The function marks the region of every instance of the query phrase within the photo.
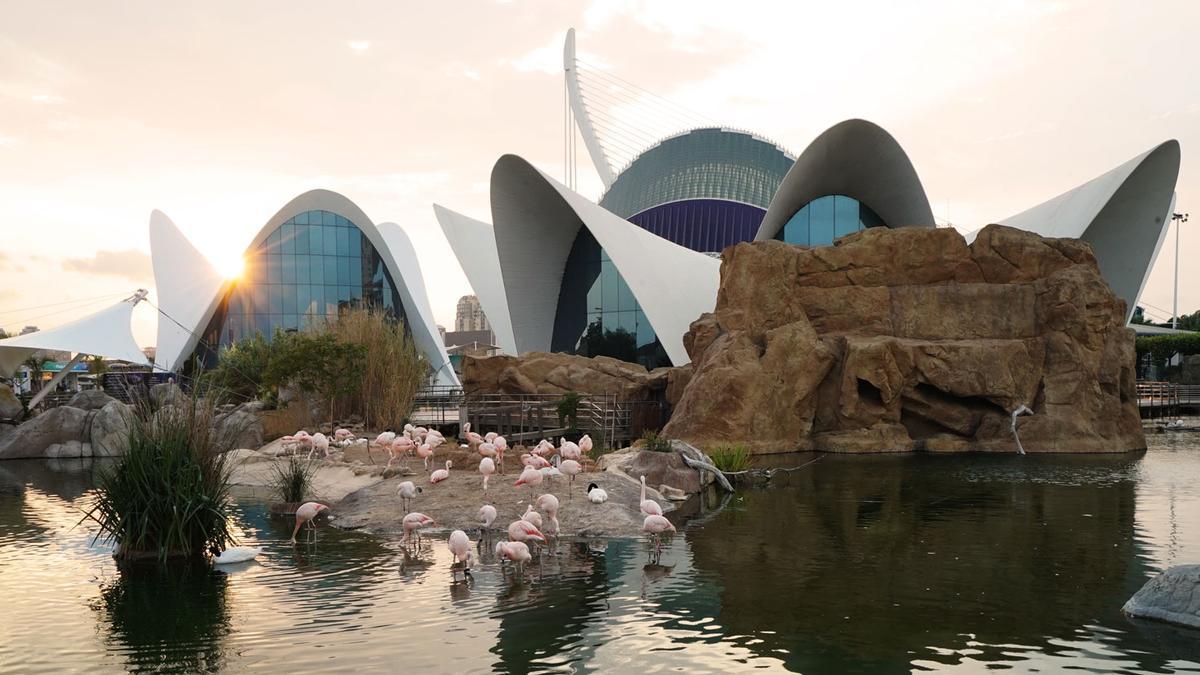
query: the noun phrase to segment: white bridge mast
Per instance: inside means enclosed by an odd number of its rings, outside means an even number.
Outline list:
[[[592,161],[606,191],[614,182],[614,175],[598,139],[581,97],[578,76],[576,67],[575,34],[574,28],[570,28],[567,33],[564,46],[563,63],[569,106]],[[571,139],[567,139],[568,145]]]

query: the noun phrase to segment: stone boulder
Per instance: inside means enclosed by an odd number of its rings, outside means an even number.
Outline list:
[[[214,426],[217,438],[221,440],[227,440],[231,444],[228,450],[239,449],[257,449],[263,446],[264,426],[261,420],[253,413],[242,411],[234,411],[221,416],[216,419]]]
[[[808,248],[772,241],[739,244],[724,251],[716,310],[693,323],[684,339],[693,367],[664,434],[705,446],[737,441],[764,453],[814,449],[838,452],[1015,451],[1009,412],[1023,404],[1036,413],[1018,421],[1023,446],[1030,452],[1118,452],[1145,448],[1135,395],[1133,333],[1124,326],[1125,306],[1104,281],[1087,243],[1045,237],[995,224],[984,228],[970,247],[954,229],[870,229],[844,237],[830,247]]]
[[[1172,566],[1150,580],[1126,602],[1122,609],[1125,614],[1138,618],[1151,619],[1193,628],[1200,628],[1200,564]]]
[[[19,425],[11,432],[0,438],[0,459],[40,458],[45,456],[45,452],[50,446],[84,441],[86,427],[91,415],[87,411],[67,406],[59,406],[48,410]]]
[[[657,400],[667,388],[670,369],[662,368],[651,371],[640,365],[602,356],[592,358],[559,353],[531,352],[518,357],[500,355],[484,357],[466,356],[463,363],[463,388],[468,396],[481,393],[518,395],[527,394],[541,394],[560,395],[572,391],[587,395],[615,395],[621,401]]]
[[[661,452],[645,450],[638,447],[603,455],[597,465],[598,470],[618,470],[636,481],[644,475],[648,487],[661,493],[663,485],[690,495],[696,493],[716,480],[709,472],[702,472],[687,466],[683,460],[683,454],[696,452],[675,441],[670,452]],[[695,458],[708,462],[708,458],[701,456]]]
[[[96,389],[79,391],[70,399],[66,405],[83,410],[98,410],[104,407],[109,403],[116,400],[102,390]]]
[[[179,386],[172,382],[167,382],[151,386],[149,390],[149,397],[153,409],[158,410],[168,405],[182,407],[188,405],[190,401],[187,395],[181,390]]]
[[[0,419],[14,420],[20,418],[24,411],[24,407],[9,385],[0,382]]]
[[[91,417],[89,439],[93,454],[97,456],[111,456],[123,454],[127,444],[133,413],[132,406],[113,399]]]

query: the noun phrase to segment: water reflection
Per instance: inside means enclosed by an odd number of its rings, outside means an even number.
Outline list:
[[[126,566],[115,579],[101,585],[99,601],[92,606],[109,629],[109,638],[126,657],[128,670],[134,672],[168,670],[178,672],[216,672],[223,666],[223,641],[231,630],[227,596],[227,576],[204,565],[163,567],[151,564]]]
[[[1052,653],[1059,647],[1046,636],[1066,636],[1084,624],[1108,620],[1147,574],[1135,550],[1135,474],[1140,457],[1033,458],[971,457],[830,457],[803,472],[778,480],[785,486],[749,492],[705,527],[687,532],[697,568],[717,574],[724,584],[718,616],[730,632],[762,637],[752,649],[762,654],[788,651],[787,666],[794,669],[906,670],[912,657],[939,663],[956,663],[965,649],[977,660],[995,662],[1013,659],[1007,645],[1021,644]],[[1160,668],[1162,661],[1149,657],[1142,665]]]

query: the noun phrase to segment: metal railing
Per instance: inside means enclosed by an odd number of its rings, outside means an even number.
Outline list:
[[[1200,385],[1183,385],[1165,382],[1153,381],[1139,381],[1136,386],[1138,404],[1143,417],[1152,419],[1162,417],[1175,417],[1179,415],[1181,408],[1188,408],[1200,407]]]
[[[659,429],[664,422],[664,404],[657,401],[621,401],[613,394],[583,396],[575,408],[574,423],[559,416],[559,406],[564,397],[556,394],[475,394],[463,399],[462,420],[471,423],[474,429],[482,431],[494,431],[503,435],[512,443],[533,443],[543,438],[552,439],[567,434],[573,428],[591,435],[597,446],[610,448],[623,447],[649,429]]]

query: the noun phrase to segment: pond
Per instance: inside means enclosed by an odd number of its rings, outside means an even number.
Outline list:
[[[266,556],[239,569],[122,573],[79,516],[90,500],[95,465],[80,460],[0,462],[0,672],[247,671],[589,672],[732,672],[748,670],[808,672],[1013,671],[1200,672],[1200,634],[1124,618],[1119,607],[1145,580],[1171,563],[1200,562],[1200,435],[1153,435],[1148,453],[1122,456],[827,456],[763,489],[748,490],[728,499],[688,503],[676,519],[681,531],[664,549],[660,566],[648,566],[645,541],[565,542],[518,580],[485,554],[470,583],[454,583],[444,539],[432,541],[420,556],[406,559],[398,541],[322,526],[311,544],[288,545],[289,523],[270,519],[262,502],[239,497],[235,523],[242,542],[266,546]],[[782,461],[799,464],[812,457],[791,456]]]

